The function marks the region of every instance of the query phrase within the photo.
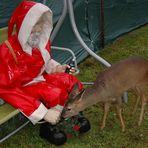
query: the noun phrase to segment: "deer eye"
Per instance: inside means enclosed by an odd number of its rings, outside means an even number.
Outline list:
[[[70,111],[72,109],[68,108],[67,107],[67,111]]]

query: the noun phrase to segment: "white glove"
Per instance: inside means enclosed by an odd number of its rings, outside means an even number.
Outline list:
[[[49,109],[47,113],[44,117],[44,120],[52,124],[53,125],[54,125],[59,122],[61,115],[61,110],[55,109],[56,108],[52,108],[50,109]]]

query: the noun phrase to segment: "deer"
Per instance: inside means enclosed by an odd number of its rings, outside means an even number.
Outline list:
[[[147,101],[146,96],[146,87],[148,79],[148,61],[145,59],[139,56],[133,56],[120,61],[112,65],[111,67],[107,68],[103,71],[98,74],[95,81],[92,86],[86,88],[79,92],[77,83],[74,86],[70,94],[69,93],[69,98],[67,102],[65,104],[62,115],[63,118],[68,118],[76,115],[80,112],[93,105],[97,103],[103,103],[104,105],[104,112],[102,121],[101,126],[101,130],[102,128],[103,130],[106,125],[106,120],[111,104],[115,105],[117,111],[117,115],[119,116],[121,126],[123,133],[125,130],[125,124],[122,115],[122,109],[123,101],[122,97],[124,92],[131,90],[135,91],[137,95],[137,100],[134,109],[135,112],[136,110],[139,102],[141,99],[141,109],[138,124],[140,126],[142,122],[144,114],[144,109],[146,105]]]

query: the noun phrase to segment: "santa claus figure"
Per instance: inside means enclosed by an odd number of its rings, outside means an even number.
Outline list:
[[[73,75],[64,73],[67,65],[60,65],[59,63],[52,59],[50,52],[50,43],[49,38],[52,28],[52,13],[50,9],[46,6],[42,4],[29,1],[24,1],[18,6],[12,15],[8,27],[8,40],[0,46],[0,75],[1,79],[0,84],[0,97],[21,111],[25,116],[29,118],[32,123],[35,124],[42,119],[43,119],[55,125],[58,121],[64,104],[68,97],[68,94],[71,90],[74,84],[74,83],[78,83],[80,89],[82,89],[82,85]],[[12,35],[14,24],[16,27],[16,34]]]
[[[62,112],[65,101],[68,99],[68,95],[76,82],[79,86],[79,90],[83,89],[83,86],[77,78],[70,74],[64,73],[68,65],[62,65],[54,60],[52,59],[50,51],[50,43],[49,39],[52,29],[52,11],[46,6],[40,3],[29,1],[24,1],[16,8],[11,17],[8,26],[8,39],[4,43],[0,45],[0,79],[1,77],[0,86],[0,97],[13,106],[18,109],[34,124],[38,122],[43,119],[48,122],[52,124],[56,124],[59,120]],[[15,26],[16,33],[13,33],[14,27]],[[71,72],[75,72],[72,69]]]

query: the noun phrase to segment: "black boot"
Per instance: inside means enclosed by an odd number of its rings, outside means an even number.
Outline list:
[[[84,133],[90,130],[91,126],[90,127],[90,123],[88,119],[82,116],[83,117],[79,117],[78,120],[80,126],[79,131],[79,133]]]
[[[54,126],[48,123],[43,123],[42,125],[41,123],[40,130],[40,137],[45,139],[49,142],[55,145],[60,145],[64,144],[67,140],[67,138],[65,132],[62,131],[57,129],[56,126]]]

